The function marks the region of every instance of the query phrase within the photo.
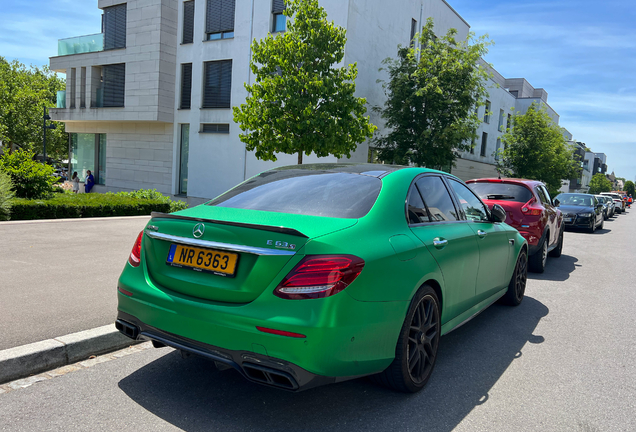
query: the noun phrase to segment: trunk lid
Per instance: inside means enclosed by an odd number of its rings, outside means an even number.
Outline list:
[[[173,214],[154,213],[146,228],[143,243],[143,258],[150,278],[157,286],[185,295],[206,300],[233,303],[247,303],[253,301],[271,284],[288,262],[296,257],[304,245],[312,239],[354,226],[358,219],[343,219],[208,206],[202,205]],[[236,257],[235,275],[226,275],[193,269],[200,252],[204,252],[204,262],[210,262],[214,257],[223,258],[224,254],[230,254],[230,264]],[[184,247],[194,251],[194,257],[191,261],[192,265],[177,267],[181,262],[178,257],[185,251]],[[193,233],[197,224],[204,224],[203,234],[197,238]],[[172,263],[167,263],[172,248]]]

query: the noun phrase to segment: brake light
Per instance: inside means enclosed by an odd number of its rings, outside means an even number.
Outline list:
[[[537,216],[541,215],[543,211],[543,208],[538,206],[538,202],[537,201],[534,197],[524,205],[521,209],[524,215]]]
[[[143,231],[141,231],[138,236],[133,247],[129,257],[128,261],[133,267],[137,267],[140,265],[140,261],[141,247],[143,235]]]
[[[314,299],[327,297],[339,293],[354,281],[361,272],[365,263],[361,258],[351,255],[315,255],[303,258],[275,289],[274,294],[280,298],[289,299]]]

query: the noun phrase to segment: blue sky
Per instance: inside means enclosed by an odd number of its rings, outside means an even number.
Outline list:
[[[636,174],[636,11],[632,0],[614,0],[502,1],[448,0],[449,4],[466,20],[477,35],[488,34],[495,43],[486,58],[506,78],[526,78],[535,88],[544,88],[549,94],[548,103],[561,115],[560,124],[571,132],[576,140],[585,142],[593,151],[607,153],[609,169],[618,175],[634,181]],[[53,2],[41,0],[1,0],[0,15],[0,55],[10,60],[17,59],[25,64],[48,65],[48,57],[57,54],[57,39],[101,32],[101,19],[96,0],[57,0]]]
[[[584,142],[594,151],[607,154],[609,171],[615,171],[616,175],[634,181],[636,174],[636,9],[632,0],[602,0],[515,1],[491,0],[487,2],[471,0],[446,0],[471,26],[476,35],[488,34],[495,43],[486,58],[505,78],[525,78],[536,88],[544,88],[548,93],[548,104],[560,114],[560,125],[570,131],[576,140]]]

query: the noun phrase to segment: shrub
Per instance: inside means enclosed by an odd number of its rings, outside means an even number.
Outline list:
[[[186,209],[189,206],[185,202],[178,200],[173,200],[154,189],[140,189],[140,190],[128,192],[119,192],[114,195],[128,197],[140,199],[145,199],[156,200],[164,203],[168,203],[170,206],[169,212],[172,213],[177,211]]]
[[[12,153],[6,152],[0,157],[0,169],[5,171],[11,177],[16,197],[30,199],[37,199],[46,197],[51,191],[57,179],[53,176],[54,172],[54,168],[50,166],[42,164],[34,160],[33,161],[34,153],[26,150],[17,150]]]
[[[12,201],[14,194],[13,189],[13,185],[10,176],[4,172],[0,170],[0,221],[5,221],[10,219],[12,205]]]
[[[52,198],[43,200],[14,199],[11,218],[15,220],[74,218],[125,216],[148,215],[153,211],[164,212],[169,212],[170,204],[158,200],[140,199],[112,194],[55,194]]]

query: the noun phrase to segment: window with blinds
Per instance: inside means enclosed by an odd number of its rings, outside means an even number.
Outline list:
[[[181,64],[181,92],[180,109],[191,109],[191,98],[192,76],[192,62],[187,64]]]
[[[282,13],[285,9],[285,4],[284,0],[272,0],[272,13],[273,17],[272,24],[272,33],[278,32],[282,32],[286,30],[286,16]]]
[[[230,108],[230,103],[232,76],[232,60],[224,60],[220,61],[204,62],[204,74],[205,72],[203,99],[203,108]]]
[[[201,133],[218,133],[229,134],[229,124],[201,124],[200,134]]]
[[[125,93],[125,64],[117,64],[113,65],[106,65],[102,66],[103,82],[103,107],[124,107]]]
[[[183,25],[182,44],[189,44],[193,43],[194,35],[194,15],[195,7],[194,0],[192,0],[183,2],[183,13],[184,11],[183,20]]]
[[[235,5],[235,0],[207,0],[206,21],[206,34],[208,40],[214,40],[234,37]]]
[[[126,28],[127,4],[122,4],[120,5],[104,8],[103,17],[104,50],[117,49],[126,47]]]

